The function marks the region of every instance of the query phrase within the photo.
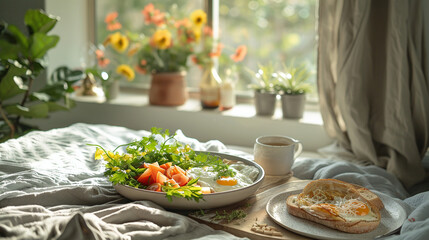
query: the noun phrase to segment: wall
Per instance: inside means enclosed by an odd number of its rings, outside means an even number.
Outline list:
[[[94,0],[45,0],[46,4],[46,12],[53,15],[60,17],[60,20],[52,31],[52,34],[60,35],[60,40],[55,48],[48,52],[48,58],[49,62],[48,75],[58,67],[62,65],[65,65],[71,68],[79,68],[84,67],[88,62],[89,47],[94,38],[94,25],[90,20],[92,12],[90,10],[88,6],[92,6]]]

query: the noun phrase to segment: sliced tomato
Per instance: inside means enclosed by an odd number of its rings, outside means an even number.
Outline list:
[[[166,173],[167,177],[172,178],[172,176],[177,174],[180,173],[184,174],[185,176],[187,175],[186,171],[185,171],[181,168],[179,166],[175,165],[176,166],[172,166],[168,169],[167,169]]]
[[[148,190],[160,192],[161,190],[161,184],[159,183],[153,183],[146,188]]]
[[[175,188],[179,188],[180,187],[178,183],[173,179],[169,179],[168,181],[171,185],[171,186]]]
[[[172,162],[168,162],[159,166],[164,169],[165,170],[166,170],[172,166]]]
[[[142,163],[138,168],[148,168],[148,164],[144,162],[143,161],[143,165]]]
[[[165,169],[161,168],[157,162],[156,161],[156,165],[155,163],[151,164],[148,166],[152,173],[152,177],[155,181],[156,182],[157,177],[157,173],[160,172],[163,174],[165,173]]]
[[[166,176],[171,179],[172,177],[172,173],[174,169],[174,167],[171,167],[167,169],[165,173]]]
[[[152,174],[152,173],[151,169],[146,169],[146,171],[141,174],[137,180],[139,182],[144,185],[149,185],[149,178],[151,178]]]
[[[162,185],[169,180],[164,174],[159,171],[158,170],[156,178],[156,182],[161,184]]]
[[[184,173],[182,174],[187,175],[186,171],[184,170],[180,167],[176,165],[176,170],[179,172]]]
[[[182,172],[178,172],[178,173],[173,175],[172,178],[173,179],[181,186],[182,186],[186,185],[189,181],[189,177],[188,177],[184,174]]]

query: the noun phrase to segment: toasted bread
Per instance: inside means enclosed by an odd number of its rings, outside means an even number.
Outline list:
[[[343,232],[352,233],[364,233],[369,232],[378,227],[381,217],[378,206],[373,203],[379,200],[374,201],[376,195],[369,191],[368,189],[358,188],[348,183],[333,179],[321,179],[310,182],[303,190],[302,193],[289,196],[286,201],[288,213],[294,216],[309,220]]]
[[[384,209],[384,205],[380,198],[374,193],[369,190],[369,189],[362,187],[358,185],[352,184],[355,188],[361,195],[361,196],[374,205],[380,210]]]

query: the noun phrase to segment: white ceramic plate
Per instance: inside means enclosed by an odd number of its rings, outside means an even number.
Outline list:
[[[280,225],[289,230],[302,235],[313,238],[322,239],[373,239],[382,236],[392,234],[401,227],[407,216],[405,209],[398,203],[388,196],[382,195],[380,197],[384,204],[385,208],[380,211],[381,215],[381,221],[379,226],[374,230],[370,232],[362,234],[355,234],[347,233],[332,229],[325,226],[305,219],[299,218],[289,214],[287,211],[286,200],[288,196],[302,192],[302,190],[295,190],[281,193],[271,198],[267,204],[266,209],[267,212],[272,219]]]
[[[263,181],[265,174],[261,166],[254,162],[240,157],[220,153],[210,152],[210,154],[231,160],[236,160],[248,165],[255,166],[259,171],[258,177],[253,184],[246,187],[228,191],[209,194],[204,195],[202,200],[198,202],[192,200],[188,200],[184,198],[173,197],[172,201],[170,201],[166,198],[166,194],[162,192],[157,192],[141,189],[140,189],[125,185],[115,185],[114,187],[118,193],[127,198],[134,201],[141,200],[150,200],[167,209],[187,210],[202,209],[210,209],[229,205],[245,199],[254,193],[259,188]]]

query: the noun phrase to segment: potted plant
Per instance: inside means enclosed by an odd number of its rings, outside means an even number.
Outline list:
[[[254,97],[256,114],[262,116],[272,116],[274,113],[276,104],[276,100],[277,94],[274,87],[276,86],[277,82],[278,75],[275,71],[275,66],[271,63],[265,65],[258,64],[259,68],[257,72],[253,72],[249,70],[254,76],[257,81],[257,83],[249,85],[254,91]]]
[[[290,66],[283,65],[283,71],[278,73],[279,78],[279,82],[275,86],[276,91],[280,94],[281,98],[282,110],[284,118],[290,118],[297,119],[302,118],[304,112],[304,108],[306,100],[306,93],[311,92],[311,86],[307,82],[311,74],[306,65],[302,64],[296,67],[292,61]]]
[[[187,17],[180,19],[172,16],[155,8],[154,4],[149,4],[142,10],[147,28],[147,34],[151,38],[146,38],[141,41],[141,48],[138,53],[138,63],[137,68],[141,73],[150,74],[152,78],[149,93],[149,103],[155,105],[176,106],[184,104],[188,97],[186,78],[186,72],[188,65],[188,60],[191,55],[195,53],[202,37],[203,30],[206,26],[207,20],[207,16],[205,12],[199,9],[194,11]]]
[[[55,47],[60,38],[55,35],[49,35],[50,30],[55,26],[58,20],[57,18],[49,15],[40,10],[31,9],[26,12],[24,21],[29,31],[26,35],[14,25],[10,25],[4,22],[0,23],[0,142],[23,135],[27,132],[37,128],[21,121],[24,119],[39,118],[47,118],[50,112],[61,110],[67,110],[75,105],[68,97],[68,93],[73,92],[72,84],[78,80],[71,80],[72,76],[76,76],[80,77],[81,72],[76,73],[65,67],[61,67],[56,70],[52,76],[52,78],[43,88],[36,91],[32,88],[34,81],[41,80],[37,77],[46,69],[44,58],[48,50]]]

